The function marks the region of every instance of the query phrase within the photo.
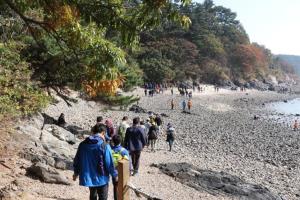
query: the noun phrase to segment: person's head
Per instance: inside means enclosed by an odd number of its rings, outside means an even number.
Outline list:
[[[97,123],[102,122],[103,121],[103,117],[102,116],[98,116],[97,119]]]
[[[140,125],[144,125],[145,123],[142,119],[140,122]]]
[[[99,124],[95,126],[94,130],[94,134],[98,134],[97,133],[103,136],[105,135],[107,129],[105,125],[103,124]]]
[[[122,121],[127,121],[128,119],[127,115],[126,117],[125,115],[122,119]]]
[[[140,118],[139,117],[135,117],[133,120],[133,125],[138,125],[140,122]]]
[[[105,125],[109,127],[113,127],[113,124],[112,119],[108,119],[105,121]]]
[[[62,114],[61,112],[60,117],[64,118],[64,116],[65,116],[63,112]]]
[[[150,122],[150,118],[148,118],[147,117],[146,122]]]
[[[173,124],[169,123],[168,122],[167,127],[172,127],[172,125]]]
[[[116,135],[113,136],[112,139],[113,144],[116,146],[120,144],[121,144],[121,137],[120,136],[116,134]]]

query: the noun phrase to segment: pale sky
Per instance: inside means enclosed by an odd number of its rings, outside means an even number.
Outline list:
[[[283,54],[300,55],[300,0],[214,0],[214,5],[221,5],[232,10],[232,11],[237,13],[237,18],[242,24],[250,38],[251,42],[256,42],[267,47],[269,49],[275,54]],[[193,1],[202,3],[205,0],[195,0]]]

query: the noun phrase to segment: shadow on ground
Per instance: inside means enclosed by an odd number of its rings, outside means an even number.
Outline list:
[[[160,169],[163,173],[175,178],[175,180],[180,182],[193,188],[200,191],[205,191],[215,196],[222,195],[230,196],[235,197],[239,199],[250,200],[281,200],[281,197],[272,193],[268,188],[259,185],[248,183],[236,176],[234,176],[224,172],[218,172],[206,170],[199,169],[192,165],[187,163],[170,163],[166,164],[153,164],[152,167],[156,167]]]

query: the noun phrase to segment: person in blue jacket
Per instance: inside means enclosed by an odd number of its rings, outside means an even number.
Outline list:
[[[97,200],[99,197],[99,200],[107,200],[108,196],[108,184],[110,179],[109,174],[113,177],[117,179],[117,173],[114,167],[111,147],[105,142],[106,126],[102,124],[98,124],[95,128],[94,134],[85,139],[79,146],[76,155],[74,159],[74,172],[73,179],[75,182],[79,175],[79,184],[82,186],[89,187],[90,193],[90,200]]]

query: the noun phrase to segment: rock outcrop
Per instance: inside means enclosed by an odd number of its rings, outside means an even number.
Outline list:
[[[213,194],[223,193],[224,194],[236,197],[239,199],[264,200],[280,200],[282,198],[270,192],[270,190],[264,186],[253,184],[248,183],[236,176],[234,176],[224,172],[218,172],[207,170],[202,170],[195,167],[187,163],[168,163],[170,164],[152,165],[157,167],[164,173],[175,178],[178,181],[189,186],[194,188],[198,190],[203,190]]]
[[[53,169],[49,168],[49,167],[42,163],[39,162],[32,165],[32,166],[27,169],[27,175],[29,175],[37,178],[44,182],[49,183],[59,184],[70,185],[70,184],[66,178],[67,177],[65,177]]]

